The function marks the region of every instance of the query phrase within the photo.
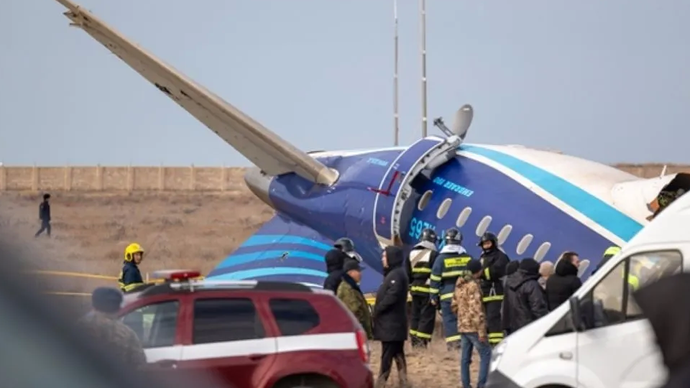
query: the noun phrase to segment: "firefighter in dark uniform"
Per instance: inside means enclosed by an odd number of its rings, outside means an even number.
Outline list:
[[[430,285],[430,277],[433,265],[438,254],[437,247],[438,236],[434,230],[427,228],[422,231],[420,242],[414,246],[409,255],[409,263],[411,267],[411,272],[410,293],[412,297],[412,306],[411,313],[410,334],[412,346],[417,348],[426,347],[431,340],[435,324],[436,311],[436,307],[431,304],[430,294],[431,290]]]
[[[502,325],[501,309],[504,296],[503,282],[502,280],[506,271],[506,267],[510,261],[509,257],[499,249],[497,237],[492,232],[487,232],[482,235],[478,244],[481,248],[483,252],[480,258],[482,265],[482,274],[480,280],[486,317],[488,338],[488,342],[493,347],[503,340],[504,336]]]
[[[465,274],[467,270],[466,265],[473,259],[461,245],[462,241],[462,235],[458,229],[453,228],[445,231],[444,242],[446,243],[435,260],[430,278],[431,292],[431,302],[436,306],[440,305],[443,322],[443,328],[447,349],[450,350],[458,349],[460,345],[460,335],[457,330],[457,326],[458,316],[451,311],[451,304],[457,279]]]
[[[125,251],[124,264],[118,278],[118,284],[121,290],[125,293],[132,292],[137,288],[145,284],[138,266],[139,266],[143,259],[144,251],[142,247],[137,243],[132,243],[126,247]]]

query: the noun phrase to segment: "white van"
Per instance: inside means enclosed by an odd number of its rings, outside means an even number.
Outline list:
[[[557,387],[586,388],[654,388],[664,383],[667,373],[651,327],[630,295],[631,289],[675,273],[689,270],[690,264],[684,257],[690,257],[690,195],[684,195],[675,201],[632,239],[622,250],[586,281],[571,299],[546,316],[510,335],[493,350],[487,387],[553,388]],[[658,303],[673,303],[662,300]]]

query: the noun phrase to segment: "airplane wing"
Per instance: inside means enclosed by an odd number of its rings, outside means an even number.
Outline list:
[[[329,168],[292,145],[236,108],[143,49],[103,22],[87,10],[69,0],[56,0],[69,10],[63,14],[72,21],[71,25],[80,28],[102,44],[155,86],[241,153],[266,173],[273,176],[293,172],[315,183],[330,185],[338,179],[338,172]]]

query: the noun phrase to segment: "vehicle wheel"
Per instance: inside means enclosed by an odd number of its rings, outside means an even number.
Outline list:
[[[279,381],[273,388],[340,388],[337,384],[327,377],[319,375],[314,374],[310,375],[300,375],[287,377]]]

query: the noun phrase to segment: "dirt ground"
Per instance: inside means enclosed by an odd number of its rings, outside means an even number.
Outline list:
[[[220,194],[183,193],[138,193],[128,194],[106,193],[51,193],[52,238],[32,236],[40,225],[38,218],[39,195],[5,192],[0,195],[0,231],[21,245],[26,257],[31,257],[34,264],[45,270],[71,271],[116,276],[120,270],[125,246],[132,241],[140,242],[148,253],[142,265],[142,273],[160,269],[187,268],[198,269],[206,273],[256,231],[274,212],[246,190]],[[457,387],[459,383],[459,354],[447,352],[441,338],[437,338],[431,349],[423,351],[408,349],[407,356],[410,382],[414,387]],[[71,292],[89,292],[98,285],[115,285],[113,280],[106,280],[52,276],[43,285],[51,290]],[[379,368],[380,344],[375,342],[371,344],[372,354],[372,369],[376,375]],[[64,302],[86,304],[89,299],[82,296],[53,296]],[[398,387],[395,366],[387,387]],[[478,357],[473,364],[473,380],[476,376]]]

